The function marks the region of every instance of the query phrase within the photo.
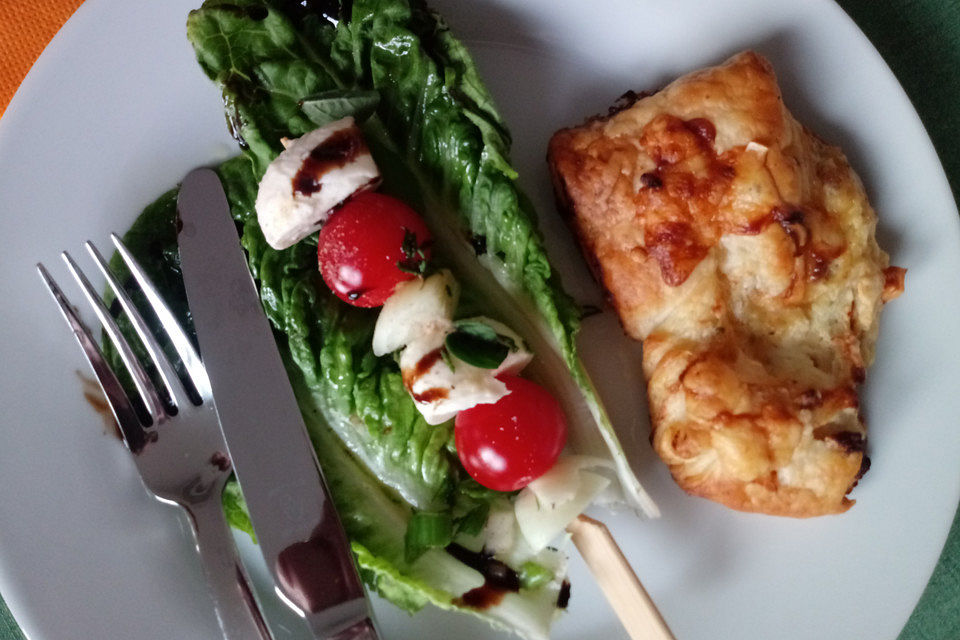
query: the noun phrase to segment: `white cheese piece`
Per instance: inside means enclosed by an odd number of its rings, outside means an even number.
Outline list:
[[[528,545],[535,551],[541,550],[562,533],[566,526],[588,506],[610,485],[611,479],[587,468],[611,468],[610,461],[587,456],[567,456],[561,458],[550,471],[532,482],[520,492],[514,504],[515,515],[521,532]]]
[[[375,326],[372,344],[374,354],[380,356],[390,353],[405,346],[416,338],[435,332],[447,333],[452,326],[451,321],[459,299],[459,285],[448,270],[442,270],[426,279],[417,278],[401,283],[386,301],[379,315]]]
[[[408,332],[399,328],[388,329],[386,322],[383,331],[398,335],[402,333],[410,342],[401,354],[400,365],[405,385],[413,398],[416,406],[429,424],[439,424],[453,418],[459,412],[481,404],[494,403],[509,393],[504,383],[495,377],[501,373],[518,373],[533,357],[518,334],[501,323],[485,317],[470,318],[469,322],[481,322],[488,325],[497,333],[510,339],[513,347],[498,369],[485,369],[473,366],[446,352],[441,356],[439,350],[444,349],[447,335],[457,327],[445,315],[443,321],[436,316],[431,322],[427,316],[397,314],[397,318],[417,318]],[[381,347],[396,344],[385,339]],[[447,308],[433,302],[435,308]]]
[[[753,141],[749,141],[744,150],[755,153],[761,156],[765,156],[768,150],[768,147],[759,143]]]
[[[376,187],[380,181],[380,174],[359,129],[350,116],[319,128],[297,139],[288,141],[286,148],[268,167],[260,183],[255,206],[260,226],[268,243],[275,249],[284,249],[320,229],[335,208],[356,192]],[[311,154],[322,155],[325,148],[334,158],[333,162],[311,161]],[[336,160],[337,152],[343,150],[344,162]]]
[[[497,369],[484,369],[469,364],[452,355],[445,347],[446,337],[457,328],[452,319],[459,299],[459,285],[449,270],[442,270],[426,279],[418,278],[400,284],[384,304],[376,323],[372,342],[375,355],[380,356],[402,349],[400,363],[404,384],[428,424],[437,425],[452,419],[458,412],[482,404],[494,403],[509,393],[506,385],[495,377],[502,373],[516,374],[530,362],[532,357],[521,337],[503,323],[481,316],[462,321],[484,323],[505,339],[511,350]]]
[[[412,564],[409,569],[411,577],[429,580],[434,587],[450,593],[460,594],[482,586],[485,581],[484,577],[480,572],[468,567],[448,553],[441,549],[429,549]]]
[[[506,500],[498,500],[492,504],[486,525],[470,547],[468,542],[463,543],[472,549],[484,549],[509,565],[518,568],[528,561],[534,561],[561,578],[566,574],[567,556],[563,551],[569,540],[569,535],[563,534],[554,538],[552,547],[546,547],[536,550],[530,547],[519,528],[513,504]],[[556,580],[556,587],[561,586]],[[457,541],[463,541],[458,536]]]
[[[594,469],[605,468],[615,471],[615,466],[611,460],[592,456],[566,455],[558,459],[552,468],[546,473],[528,484],[527,489],[535,494],[540,503],[549,507],[563,503],[573,499],[578,491],[579,480],[578,476],[579,472],[585,469]]]
[[[574,519],[592,502],[593,498],[604,490],[611,482],[610,478],[588,471],[580,471],[578,489],[573,499],[558,504],[549,509],[537,502],[535,494],[521,492],[515,503],[516,516],[522,535],[533,550],[538,551],[544,548],[555,538],[562,533],[567,525]]]
[[[428,424],[437,425],[452,419],[458,412],[480,404],[494,403],[509,393],[504,383],[494,377],[492,370],[475,367],[455,358],[451,358],[454,365],[453,371],[441,355],[447,332],[433,332],[412,341],[401,354],[400,366],[406,388],[414,399],[416,406]]]

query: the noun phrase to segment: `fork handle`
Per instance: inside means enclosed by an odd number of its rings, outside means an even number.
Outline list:
[[[234,541],[219,500],[206,500],[197,504],[186,506],[191,523],[200,557],[214,604],[219,624],[226,640],[272,640],[271,634],[259,610],[246,572],[240,562]]]

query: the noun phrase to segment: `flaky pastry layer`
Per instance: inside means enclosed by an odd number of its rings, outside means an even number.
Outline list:
[[[547,154],[560,207],[568,212],[584,252],[631,338],[644,341],[643,369],[648,385],[654,447],[685,491],[743,510],[801,517],[843,512],[854,503],[846,496],[868,467],[865,426],[859,411],[857,388],[872,360],[881,306],[902,291],[904,270],[892,266],[875,241],[876,215],[843,153],[801,126],[785,108],[771,64],[755,52],[744,52],[717,66],[686,75],[651,96],[630,95],[609,114],[554,134]]]

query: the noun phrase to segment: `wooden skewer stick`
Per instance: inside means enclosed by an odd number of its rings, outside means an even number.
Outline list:
[[[675,640],[671,631],[607,528],[603,523],[582,514],[567,526],[573,542],[632,640]]]

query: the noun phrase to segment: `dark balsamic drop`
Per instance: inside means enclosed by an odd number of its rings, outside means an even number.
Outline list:
[[[123,436],[107,401],[101,389],[95,380],[85,377],[78,370],[77,375],[80,379],[83,387],[82,392],[84,399],[89,405],[102,419],[108,433],[115,435],[119,440],[123,440]]]
[[[716,136],[716,129],[714,125],[709,119],[703,118],[696,118],[684,121],[684,125],[698,137],[705,144],[709,146],[714,143]]]
[[[561,609],[566,609],[569,603],[571,592],[571,585],[568,580],[564,580],[562,583],[557,602],[557,607]]]
[[[860,433],[848,431],[841,431],[828,436],[841,447],[848,454],[865,452],[866,447],[866,438]]]
[[[483,610],[499,604],[506,593],[506,591],[492,587],[486,583],[481,586],[468,591],[458,598],[454,600],[454,603],[460,606],[466,606],[474,609]]]
[[[321,180],[326,173],[336,168],[342,167],[352,160],[361,152],[365,150],[365,146],[358,129],[353,128],[336,131],[314,149],[307,158],[293,179],[293,189],[295,193],[310,195],[319,191],[322,187]]]
[[[221,471],[225,472],[229,470],[231,466],[231,462],[228,456],[222,452],[217,451],[212,455],[209,462]]]
[[[436,387],[425,390],[421,393],[414,393],[412,394],[415,401],[421,403],[430,403],[442,399],[446,399],[449,395],[449,390],[441,387]]]
[[[414,372],[412,378],[411,384],[424,375],[432,368],[434,364],[442,358],[442,347],[433,350],[422,356],[415,366]]]
[[[485,551],[475,552],[456,544],[451,544],[445,548],[450,554],[465,564],[481,573],[485,581],[483,585],[465,593],[454,601],[457,605],[470,607],[476,609],[486,609],[499,603],[507,592],[518,592],[520,588],[520,581],[519,576],[514,570],[504,563],[494,558],[490,553]]]

